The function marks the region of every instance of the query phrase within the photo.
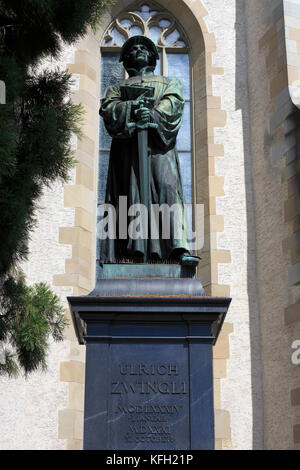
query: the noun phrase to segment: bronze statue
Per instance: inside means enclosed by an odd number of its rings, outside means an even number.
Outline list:
[[[129,236],[123,239],[107,239],[101,241],[100,263],[115,263],[126,260],[134,262],[167,261],[196,266],[200,258],[190,255],[188,242],[186,237],[184,211],[184,199],[176,143],[176,138],[182,122],[184,101],[181,83],[177,78],[171,77],[155,76],[154,72],[159,55],[155,44],[146,36],[134,36],[127,40],[122,48],[120,59],[129,76],[127,80],[110,87],[107,90],[100,109],[100,114],[103,118],[107,130],[113,139],[111,146],[109,168],[105,202],[112,205],[117,211],[117,225],[121,217],[119,202],[121,196],[126,196],[128,208],[135,204],[144,204],[148,210],[148,220],[147,237],[134,239]],[[162,228],[159,229],[159,237],[151,238],[150,231],[151,204],[172,207],[175,203],[179,213],[171,220],[170,237],[166,240],[162,235]]]

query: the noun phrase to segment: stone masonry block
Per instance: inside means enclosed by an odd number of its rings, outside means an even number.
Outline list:
[[[224,337],[219,337],[217,342],[213,349],[213,358],[216,359],[229,359],[230,355],[229,341],[229,337],[227,336],[222,336]]]
[[[59,410],[58,427],[58,438],[61,439],[72,439],[74,436],[74,430],[76,411],[74,410],[69,409],[65,409],[63,410]]]
[[[222,176],[209,176],[209,190],[210,196],[213,196],[220,197],[225,195],[224,188],[223,189],[224,183],[224,177]]]
[[[80,227],[61,227],[59,230],[59,242],[62,244],[74,244],[81,245],[90,249],[92,241],[92,236],[91,232]]]
[[[73,274],[79,274],[83,276],[83,277],[90,278],[91,276],[91,268],[90,264],[78,259],[67,259],[65,263],[66,271],[66,273]]]
[[[226,378],[227,374],[227,368],[226,359],[214,359],[213,362],[213,375],[215,379],[222,378]]]
[[[89,77],[85,75],[81,75],[80,80],[80,89],[83,90],[87,91],[87,92],[96,97],[100,96],[99,95],[98,83],[95,83],[95,81],[90,79]]]
[[[79,208],[75,208],[75,226],[78,227],[82,228],[89,232],[93,232],[95,228],[96,223],[95,218],[93,215],[83,209]]]
[[[81,184],[79,185],[65,185],[64,200],[65,207],[79,207],[91,213],[93,212],[94,206],[94,200],[95,196],[94,193]]]
[[[69,64],[68,67],[68,72],[72,74],[76,74],[85,75],[92,81],[96,81],[97,77],[97,75],[96,70],[89,66],[88,64],[84,63],[76,63],[74,64]]]
[[[85,365],[81,362],[71,361],[69,362],[62,362],[60,365],[60,380],[63,382],[74,382],[82,384],[84,383],[85,371]]]
[[[78,139],[78,149],[79,149],[85,152],[90,155],[94,155],[96,147],[95,142],[94,140],[85,136],[80,139]]]
[[[230,286],[228,285],[224,285],[212,284],[211,287],[211,295],[215,297],[230,297]]]
[[[76,167],[76,184],[82,185],[86,187],[93,192],[94,188],[94,171],[86,165],[82,163],[79,163]]]
[[[222,410],[215,410],[215,435],[216,439],[231,439],[230,415],[228,411]]]
[[[83,450],[83,440],[69,439],[68,438],[67,445],[67,450],[72,450],[79,451]]]
[[[56,286],[61,286],[80,287],[85,290],[90,291],[93,287],[91,279],[85,277],[79,274],[63,274],[61,275],[54,275],[53,278],[53,284]]]

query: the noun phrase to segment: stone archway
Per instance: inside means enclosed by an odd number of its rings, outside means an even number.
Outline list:
[[[216,144],[214,138],[214,129],[226,125],[226,113],[221,108],[221,99],[213,94],[213,76],[223,74],[223,69],[213,66],[212,55],[216,48],[214,33],[208,32],[204,19],[207,13],[200,0],[195,2],[184,0],[159,0],[158,4],[179,19],[182,27],[187,32],[191,45],[191,59],[194,102],[194,170],[195,202],[205,205],[205,244],[201,255],[202,261],[198,274],[208,292],[215,296],[230,297],[230,287],[219,285],[218,278],[218,263],[230,263],[230,252],[217,249],[217,233],[224,231],[224,214],[216,214],[216,202],[218,197],[224,195],[223,187],[224,177],[215,175],[214,159],[224,155],[223,145]],[[101,28],[95,33],[91,31],[76,47],[74,63],[68,64],[68,69],[77,79],[77,88],[73,94],[73,101],[84,106],[86,113],[84,127],[84,136],[77,144],[76,156],[77,162],[75,184],[65,186],[65,206],[74,208],[74,227],[60,227],[60,243],[72,245],[72,258],[66,260],[65,274],[54,275],[54,285],[73,287],[73,295],[87,295],[94,286],[96,235],[96,202],[98,155],[98,110],[100,98],[99,86],[100,80],[100,45],[105,31],[114,18],[133,4],[132,0],[122,0],[108,10],[102,20]],[[84,358],[74,334],[70,332],[70,361],[61,364],[61,381],[69,382],[70,391],[68,407],[60,412],[59,421],[59,438],[67,440],[67,448],[81,448],[82,434],[84,374]],[[230,325],[224,328],[221,340],[215,351],[215,394],[217,447],[222,447],[222,439],[230,440],[230,428],[218,423],[228,422],[228,414],[220,409],[220,383],[223,372],[219,373],[219,362],[225,363],[228,358],[229,343],[228,334],[232,331]],[[222,432],[218,433],[218,426],[222,426]]]

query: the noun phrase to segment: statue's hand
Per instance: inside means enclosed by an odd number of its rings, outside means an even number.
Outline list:
[[[134,113],[135,121],[140,124],[145,124],[149,122],[150,122],[150,115],[151,117],[150,111],[151,110],[146,107],[142,106],[134,111]]]
[[[149,109],[153,109],[155,102],[155,98],[140,96],[140,97],[133,101],[132,104],[134,109],[139,109],[137,108],[145,107]]]

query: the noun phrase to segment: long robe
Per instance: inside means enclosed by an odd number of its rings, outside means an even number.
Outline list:
[[[150,75],[143,77],[143,85],[154,87],[155,106],[151,111],[151,121],[158,124],[158,129],[148,129],[148,141],[150,164],[150,184],[151,188],[150,203],[159,205],[166,204],[170,207],[177,203],[179,210],[176,219],[176,231],[174,225],[174,219],[171,218],[171,230],[169,239],[149,239],[148,255],[167,261],[175,250],[189,251],[185,232],[184,211],[184,199],[176,142],[177,135],[182,122],[184,105],[184,100],[181,82],[176,78]],[[139,184],[138,151],[138,142],[137,131],[128,125],[132,120],[132,101],[122,101],[121,96],[120,85],[141,84],[141,77],[132,77],[107,89],[100,110],[100,114],[103,118],[107,131],[113,139],[111,146],[106,195],[106,203],[115,206],[117,215],[117,235],[118,233],[119,207],[119,196],[128,196],[128,207],[140,203]],[[128,237],[126,240],[112,239],[101,240],[100,251],[100,262],[114,262],[135,257],[136,254],[143,254],[144,248],[143,240],[134,240]]]

